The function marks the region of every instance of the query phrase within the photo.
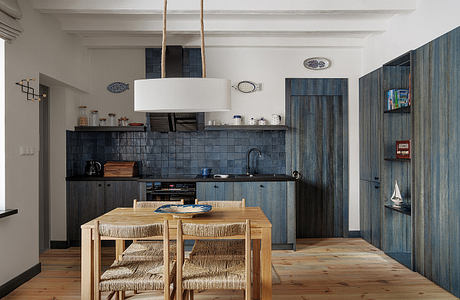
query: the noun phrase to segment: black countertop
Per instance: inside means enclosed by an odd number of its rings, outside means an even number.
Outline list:
[[[80,176],[76,176],[66,177],[66,181],[136,181],[140,179],[140,177],[110,177],[90,176],[86,176],[82,175]]]
[[[295,178],[291,176],[283,174],[259,174],[254,176],[238,175],[231,175],[227,178],[202,177],[198,176],[170,176],[166,177],[156,176],[127,177],[101,177],[79,176],[66,177],[66,181],[128,181],[151,182],[235,182],[268,181],[295,181]]]

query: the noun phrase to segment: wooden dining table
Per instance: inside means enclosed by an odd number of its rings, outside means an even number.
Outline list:
[[[211,212],[188,219],[182,219],[184,223],[190,223],[211,224],[244,222],[248,219],[251,223],[251,235],[253,254],[252,264],[253,268],[253,299],[259,299],[268,300],[272,299],[271,249],[272,245],[271,236],[271,229],[272,225],[261,209],[260,207],[248,207],[244,208],[213,208]],[[177,220],[169,215],[160,214],[154,213],[154,209],[150,208],[117,208],[109,212],[86,223],[81,226],[81,299],[94,299],[94,274],[93,270],[94,264],[94,239],[93,230],[95,221],[98,220],[102,223],[119,224],[148,224],[162,222],[167,218],[169,221],[170,235],[171,239],[175,239],[177,230]],[[116,253],[116,257],[122,253],[124,249],[124,240],[115,240]]]

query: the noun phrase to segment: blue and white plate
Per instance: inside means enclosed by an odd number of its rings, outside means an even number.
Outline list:
[[[185,205],[164,205],[158,208],[154,212],[156,213],[169,214],[176,218],[192,218],[196,215],[207,213],[212,210],[212,206],[210,205],[190,204]]]

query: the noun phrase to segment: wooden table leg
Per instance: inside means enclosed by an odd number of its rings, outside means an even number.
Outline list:
[[[253,270],[253,299],[258,300],[260,299],[260,250],[261,244],[260,240],[253,240]]]
[[[81,300],[92,300],[94,295],[93,294],[93,242],[91,234],[91,228],[82,228],[81,231]]]
[[[261,295],[261,299],[266,300],[272,300],[272,290],[271,257],[272,246],[271,235],[271,228],[262,228],[261,251],[261,290],[262,288]]]
[[[120,258],[125,249],[125,241],[123,240],[115,240],[115,260],[120,260]],[[119,291],[117,296],[119,300],[124,300],[125,298],[125,292],[123,291]]]

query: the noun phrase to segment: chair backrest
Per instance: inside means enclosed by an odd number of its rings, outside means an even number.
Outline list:
[[[133,240],[143,238],[162,238],[164,247],[163,251],[164,273],[163,277],[164,281],[164,295],[169,297],[170,288],[169,251],[170,246],[169,237],[169,224],[167,219],[162,223],[157,223],[137,225],[126,225],[103,223],[101,223],[97,219],[93,229],[94,243],[94,278],[95,282],[94,286],[95,294],[100,296],[99,285],[101,273],[101,239]],[[119,260],[118,256],[115,260]]]
[[[209,224],[204,224],[184,223],[179,219],[177,222],[177,258],[176,262],[177,266],[182,266],[184,262],[184,239],[189,238],[194,238],[198,237],[203,238],[224,238],[231,237],[234,239],[245,239],[245,257],[246,299],[250,299],[251,291],[251,233],[250,220],[248,220],[244,223]],[[181,295],[182,291],[182,267],[176,267],[177,285],[177,295]]]
[[[221,201],[199,201],[199,199],[195,199],[195,204],[211,205],[212,207],[217,208],[242,208],[246,207],[245,198],[242,198],[242,200],[233,200],[229,201],[225,200]]]
[[[133,202],[133,208],[151,208],[155,209],[161,206],[166,205],[183,205],[184,203],[184,199],[182,199],[179,201],[139,201],[135,199]]]

